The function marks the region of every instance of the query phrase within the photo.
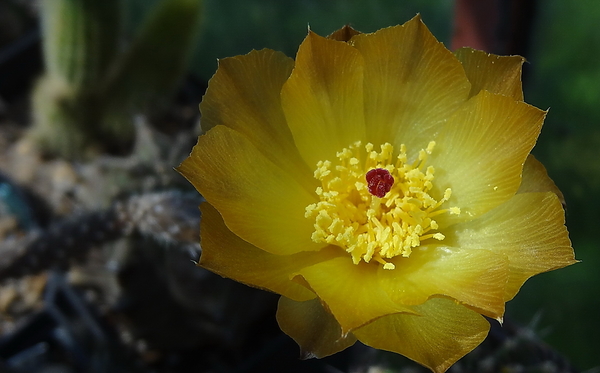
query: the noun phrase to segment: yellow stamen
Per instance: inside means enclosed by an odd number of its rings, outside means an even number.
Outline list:
[[[456,207],[439,208],[450,199],[452,192],[450,188],[446,189],[443,196],[438,199],[431,195],[435,170],[433,166],[426,166],[427,158],[434,150],[435,142],[431,141],[426,148],[420,151],[414,162],[408,163],[407,148],[403,143],[395,160],[393,159],[394,147],[388,143],[381,145],[379,152],[375,151],[373,144],[369,143],[362,147],[359,141],[335,154],[338,159],[335,163],[328,160],[318,162],[314,175],[323,185],[315,190],[321,201],[306,207],[305,216],[315,221],[312,240],[316,242],[324,242],[342,247],[350,254],[355,264],[372,261],[382,264],[384,269],[394,269],[395,265],[386,260],[396,257],[409,257],[413,249],[425,241],[431,239],[442,241],[445,237],[438,229],[438,223],[433,218],[441,214],[460,214],[460,208]],[[388,193],[379,197],[370,193],[365,175],[372,169],[382,169],[381,174],[389,173],[393,177],[394,183]]]

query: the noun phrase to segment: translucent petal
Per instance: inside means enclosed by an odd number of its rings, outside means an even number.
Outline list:
[[[344,334],[377,318],[388,314],[400,312],[414,312],[410,307],[395,303],[390,299],[378,282],[377,270],[381,266],[377,264],[370,264],[362,262],[356,265],[352,261],[349,255],[318,263],[312,266],[303,268],[299,273],[326,305],[342,327]]]
[[[521,70],[525,59],[520,56],[500,56],[469,48],[461,48],[455,51],[455,55],[462,63],[468,78],[471,83],[471,87],[470,96],[475,96],[482,90],[486,90],[492,93],[500,94],[508,96],[518,101],[523,101],[523,95],[521,79]]]
[[[298,301],[308,300],[314,298],[315,294],[303,286],[291,280],[291,276],[303,268],[324,260],[330,259],[340,251],[326,248],[318,252],[305,252],[289,255],[274,255],[260,249],[243,240],[231,232],[224,223],[222,217],[214,207],[205,202],[201,206],[202,213],[201,228],[201,235],[202,253],[199,265],[218,274],[252,286],[272,291]]]
[[[280,52],[265,49],[258,51],[253,51],[245,55],[227,58],[219,60],[218,70],[209,82],[209,86],[200,106],[202,117],[201,127],[206,131],[218,125],[225,125],[243,134],[260,151],[274,163],[289,171],[292,176],[297,176],[300,183],[304,185],[308,182],[311,190],[315,188],[313,179],[301,176],[312,174],[312,170],[301,159],[295,146],[281,107],[280,95],[282,86],[288,78],[294,65],[294,61]]]
[[[280,297],[277,313],[277,320],[281,329],[295,341],[300,346],[301,352],[301,357],[305,359],[315,357],[320,358],[334,354],[354,344],[357,341],[353,334],[342,335],[342,330],[339,324],[331,314],[325,310],[318,298],[302,302],[298,302],[284,297]]]
[[[363,140],[365,131],[363,105],[363,61],[360,53],[346,43],[325,38],[310,32],[298,50],[295,67],[290,77],[283,87],[281,94],[282,105],[289,126],[300,153],[312,170],[319,160],[333,160],[336,152],[359,140]]]
[[[566,202],[562,193],[553,181],[549,176],[544,166],[534,156],[530,154],[525,163],[523,169],[522,181],[517,193],[548,192],[552,192],[556,194],[564,207],[566,206]]]
[[[436,145],[426,164],[435,166],[434,196],[441,197],[447,188],[451,188],[453,194],[446,206],[457,206],[462,210],[460,215],[442,214],[438,219],[441,227],[453,221],[468,220],[480,215],[506,201],[515,194],[520,185],[523,165],[537,138],[544,118],[545,112],[527,104],[516,101],[509,97],[482,91],[472,98],[452,116],[435,137]]]
[[[437,41],[418,16],[403,25],[386,28],[371,34],[363,34],[352,37],[351,42],[361,53],[365,61],[364,95],[366,124],[368,129],[367,140],[377,145],[387,142],[397,146],[403,143],[407,145],[409,152],[417,152],[422,148],[414,149],[431,140],[432,132],[441,123],[463,102],[468,98],[470,86],[460,62],[442,44]]]
[[[350,26],[346,25],[341,28],[328,35],[327,38],[334,40],[347,42],[348,41],[354,36],[360,34],[362,34],[361,33]]]
[[[484,340],[489,330],[489,324],[481,315],[462,306],[449,299],[434,298],[419,306],[414,307],[420,315],[397,314],[386,316],[360,328],[354,331],[354,335],[362,342],[372,347],[395,352],[403,355],[427,367],[436,373],[443,373],[456,361],[472,350]]]
[[[564,212],[558,197],[553,193],[527,193],[515,195],[512,199],[474,220],[454,226],[451,232],[446,233],[446,240],[450,243],[468,250],[479,249],[491,250],[496,253],[505,255],[509,261],[509,276],[504,297],[506,301],[512,299],[526,280],[532,276],[543,272],[564,267],[576,263],[573,251],[564,222]]]
[[[422,246],[413,252],[409,258],[398,257],[391,260],[397,267],[393,270],[387,270],[380,267],[378,273],[380,285],[392,300],[400,304],[415,305],[423,303],[433,296],[444,296],[452,298],[487,316],[501,320],[504,312],[504,299],[505,287],[508,277],[508,261],[504,254],[499,255],[490,250],[468,250],[461,247],[433,246]]]
[[[316,196],[306,191],[285,171],[271,162],[241,134],[227,127],[219,125],[200,137],[190,156],[177,168],[215,208],[221,213],[228,228],[244,240],[270,253],[287,255],[302,251],[318,250],[326,245],[313,243],[310,236],[314,230],[312,222],[304,217],[305,207],[315,201]]]

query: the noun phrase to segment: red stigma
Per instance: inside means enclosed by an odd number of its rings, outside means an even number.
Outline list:
[[[388,170],[381,168],[375,168],[377,169],[372,169],[366,173],[366,180],[368,184],[368,189],[371,194],[376,196],[380,198],[384,197],[391,189],[394,183],[394,179]]]

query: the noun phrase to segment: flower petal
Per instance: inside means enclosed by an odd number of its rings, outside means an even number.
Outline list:
[[[281,329],[295,341],[301,347],[301,356],[303,359],[315,357],[320,358],[331,355],[353,345],[356,341],[354,335],[350,333],[346,335],[342,335],[342,330],[339,324],[331,314],[324,309],[318,298],[306,301],[300,302],[295,301],[282,296],[279,301],[277,313],[277,320]]]
[[[414,313],[411,307],[392,302],[378,282],[377,272],[379,265],[361,262],[355,265],[349,255],[322,262],[302,269],[298,272],[305,280],[311,288],[326,305],[342,327],[344,334],[377,318],[388,314],[402,312]]]
[[[452,300],[440,298],[434,298],[419,306],[414,307],[420,315],[396,314],[383,317],[354,331],[355,336],[362,342],[372,347],[399,353],[427,367],[437,373],[443,373],[456,361],[472,350],[484,340],[489,330],[489,324],[481,315],[462,306],[457,304]]]
[[[446,296],[452,298],[489,317],[501,320],[504,313],[505,303],[504,299],[505,287],[508,277],[508,260],[503,254],[499,255],[490,250],[470,250],[459,248],[443,246],[423,246],[413,252],[409,258],[398,257],[390,260],[397,267],[393,270],[386,270],[380,267],[378,273],[380,285],[394,302],[410,305],[422,304],[433,296]]]
[[[346,43],[325,38],[310,32],[299,48],[294,70],[282,89],[281,96],[282,106],[289,126],[300,153],[312,170],[320,160],[333,160],[336,152],[365,137],[365,131],[363,105],[363,61],[360,53]]]
[[[339,251],[326,248],[319,252],[303,252],[291,255],[274,255],[260,249],[241,239],[228,229],[218,211],[208,203],[202,203],[201,208],[202,213],[201,228],[201,237],[202,253],[199,265],[220,275],[252,286],[272,291],[298,301],[302,301],[314,298],[315,294],[303,286],[291,280],[291,275],[298,272],[302,268],[333,257]]]
[[[312,175],[312,166],[310,170],[304,163],[296,149],[282,110],[280,95],[282,86],[289,76],[294,65],[294,61],[280,52],[265,49],[258,51],[253,51],[245,55],[221,59],[217,71],[210,81],[208,89],[200,105],[202,116],[202,128],[206,131],[218,125],[224,125],[241,133],[270,160],[284,169],[289,169],[292,176]],[[298,177],[299,182],[314,181],[309,177]],[[310,186],[311,191],[316,186]]]
[[[311,235],[314,230],[313,223],[304,217],[305,207],[309,204],[315,202],[316,197],[298,184],[288,173],[271,162],[241,134],[227,127],[219,125],[200,137],[190,156],[177,168],[215,208],[221,213],[228,228],[241,238],[262,249],[274,254],[287,255],[302,251],[318,250],[327,245],[314,243],[311,239]]]
[[[445,236],[448,242],[468,250],[481,249],[491,250],[499,254],[504,254],[509,260],[509,276],[504,296],[506,301],[512,299],[526,280],[532,276],[544,272],[560,268],[576,263],[573,251],[564,222],[564,212],[557,196],[553,193],[526,193],[516,195],[505,203],[474,220],[457,225]]]
[[[556,194],[564,208],[566,204],[564,196],[550,177],[542,163],[537,160],[534,156],[530,154],[525,163],[523,169],[522,181],[517,193],[518,194],[522,193],[545,192],[552,192]]]
[[[431,140],[432,131],[441,123],[463,102],[468,98],[470,86],[460,62],[434,37],[421,20],[419,15],[404,24],[380,30],[374,33],[354,36],[350,42],[363,54],[365,62],[364,94],[365,106],[365,119],[368,131],[367,140],[377,146],[388,141],[396,147],[403,143],[407,145],[409,152],[418,152],[421,148],[413,149]]]
[[[521,79],[521,70],[525,59],[520,56],[500,56],[469,48],[461,48],[455,51],[455,55],[462,63],[468,78],[471,83],[470,97],[477,95],[482,89],[494,93],[508,96],[518,101],[523,101],[523,95]]]
[[[509,97],[482,91],[472,98],[448,120],[435,138],[436,146],[426,164],[435,166],[434,195],[442,196],[448,187],[453,191],[447,206],[457,206],[462,210],[460,215],[442,214],[439,218],[440,227],[454,221],[467,220],[480,215],[506,201],[515,194],[520,185],[523,165],[537,138],[544,118],[545,112],[527,104],[515,101]]]
[[[350,25],[346,25],[341,28],[328,35],[327,38],[334,40],[348,42],[352,37],[362,33],[349,26]]]

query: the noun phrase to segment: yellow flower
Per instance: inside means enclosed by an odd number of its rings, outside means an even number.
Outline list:
[[[404,25],[383,29],[371,34],[361,34],[347,27],[325,38],[310,31],[300,47],[295,61],[275,51],[263,50],[221,60],[200,107],[203,128],[208,130],[178,169],[208,201],[202,205],[201,243],[203,250],[199,265],[223,276],[282,295],[276,317],[282,329],[298,343],[305,357],[330,355],[360,341],[372,347],[400,353],[439,373],[477,346],[486,336],[490,325],[482,315],[501,321],[505,305],[529,277],[576,262],[564,223],[560,194],[540,163],[530,155],[546,113],[523,102],[520,78],[522,57],[501,57],[465,48],[453,54],[433,37],[418,16]]]

